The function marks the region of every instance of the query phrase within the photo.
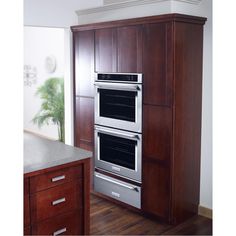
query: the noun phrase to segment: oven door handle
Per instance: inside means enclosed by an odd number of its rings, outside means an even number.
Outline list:
[[[129,186],[131,185],[124,184],[114,180],[111,180],[111,179],[104,176],[98,175],[100,174],[95,174],[95,177],[99,178],[108,182],[114,183],[115,184],[129,189],[134,191],[139,192],[139,191],[137,187]]]
[[[102,133],[115,136],[118,137],[124,138],[137,141],[138,140],[140,139],[138,135],[136,134],[131,134],[133,135],[121,133],[116,131],[112,131],[98,128],[94,128],[100,133]]]
[[[94,83],[95,87],[102,89],[116,90],[131,91],[141,91],[141,86],[139,85],[126,84],[112,83],[107,84],[103,83]]]

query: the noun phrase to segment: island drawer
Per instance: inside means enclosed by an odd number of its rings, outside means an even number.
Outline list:
[[[82,178],[82,165],[77,166],[59,170],[36,176],[30,178],[30,192],[33,193],[40,191],[63,184],[76,179]]]
[[[52,217],[56,216],[60,214],[74,210],[82,207],[82,180],[78,178],[78,180],[71,182],[66,183],[47,190],[36,193],[31,195],[30,199],[31,209],[31,219],[33,223]]]
[[[35,225],[33,225],[32,230],[32,234],[35,235],[81,235],[83,231],[82,224],[82,220],[81,211],[75,211],[60,215],[51,219],[45,220]]]

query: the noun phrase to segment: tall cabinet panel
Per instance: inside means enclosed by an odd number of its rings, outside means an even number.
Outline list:
[[[93,97],[93,90],[94,68],[94,31],[89,30],[91,31],[84,31],[76,32],[74,35],[74,60],[75,66],[74,70],[75,76],[75,91],[76,95],[83,96],[89,96]]]
[[[118,72],[142,72],[142,26],[125,26],[127,27],[122,27],[118,28],[117,33],[117,43],[118,63]]]
[[[155,24],[144,24],[143,47],[143,62],[144,84],[145,89],[144,92],[144,103],[147,104],[156,105],[171,106],[171,82],[172,78],[169,74],[167,70],[169,64],[171,64],[170,58],[168,57],[169,53],[168,50],[169,50],[168,46],[171,41],[171,31],[167,30],[171,27],[171,23],[159,23]]]
[[[143,152],[144,158],[143,156],[143,161],[147,160],[152,160],[158,162],[162,162],[169,165],[171,152],[172,122],[172,109],[167,107],[159,106],[144,105],[143,108]]]
[[[98,72],[116,72],[117,70],[117,32],[116,28],[107,28],[105,29],[101,29],[95,30],[95,71]]]
[[[75,106],[75,122],[74,126],[75,130],[75,145],[84,149],[92,151],[93,149],[93,141],[94,137],[93,133],[94,117],[94,111],[93,113],[94,107],[94,100],[93,98],[81,97],[76,97]]]
[[[74,63],[75,67],[74,70],[75,74],[74,79],[75,88],[74,105],[74,129],[75,145],[79,147],[84,148],[88,150],[93,150],[93,131],[94,115],[93,111],[94,89],[94,30],[89,30],[87,31],[79,31],[74,33]]]
[[[94,72],[143,73],[142,136],[142,183],[136,183],[141,189],[141,211],[174,224],[182,222],[198,213],[200,180],[201,108],[203,29],[206,18],[176,14],[164,15],[85,25],[72,27],[74,39],[75,94],[74,98],[75,104],[75,123],[74,127],[75,139],[75,145],[86,149],[93,150],[94,105],[93,98],[94,94],[93,85]],[[119,175],[119,179],[129,183],[136,182],[123,177]],[[112,172],[108,175],[117,178]]]

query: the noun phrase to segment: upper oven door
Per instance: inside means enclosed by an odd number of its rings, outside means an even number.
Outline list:
[[[142,160],[141,162],[142,144],[142,135],[138,133],[134,133],[108,128],[103,127],[95,126],[95,167],[100,168],[125,177],[141,182],[141,168]]]
[[[95,124],[107,126],[115,128],[137,132],[141,133],[142,129],[142,85],[138,84],[127,84],[115,83],[95,82]]]

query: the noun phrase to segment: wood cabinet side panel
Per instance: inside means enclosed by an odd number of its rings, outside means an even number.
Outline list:
[[[201,140],[201,114],[202,92],[202,61],[203,39],[203,26],[201,25],[181,23],[175,23],[175,59],[174,63],[175,67],[175,76],[174,80],[175,86],[173,116],[173,135],[174,133],[173,141],[174,151],[172,159],[172,220],[175,224],[188,218],[192,215],[197,213],[199,201],[200,183],[200,162]]]

